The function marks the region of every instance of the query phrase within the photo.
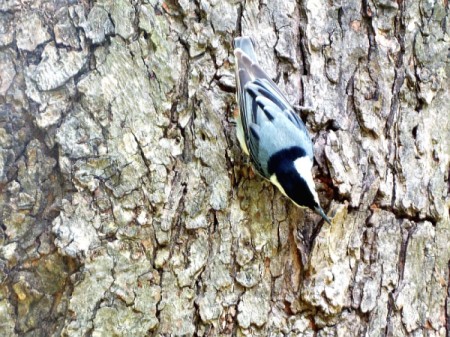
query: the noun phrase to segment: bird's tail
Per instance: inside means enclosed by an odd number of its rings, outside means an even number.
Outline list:
[[[234,39],[234,49],[240,49],[249,57],[252,62],[253,63],[257,63],[256,55],[254,51],[253,43],[250,37],[246,36],[242,37],[238,37]]]
[[[237,100],[239,107],[239,112],[236,116],[237,128],[237,137],[241,147],[246,154],[249,155],[248,147],[246,141],[246,132],[247,126],[250,121],[249,119],[251,114],[245,114],[245,104],[243,100],[245,95],[244,90],[245,84],[252,79],[251,68],[252,70],[252,64],[257,64],[256,56],[251,38],[246,36],[244,37],[238,37],[233,40],[234,53],[236,60],[235,70],[236,72],[236,88]]]

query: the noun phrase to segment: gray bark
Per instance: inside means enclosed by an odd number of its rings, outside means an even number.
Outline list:
[[[0,7],[0,336],[6,336],[342,336],[448,336],[450,332],[449,282],[450,236],[448,185],[450,149],[449,52],[449,6],[447,0],[407,1],[373,0],[200,1],[174,0],[29,1],[1,0]],[[240,34],[253,36],[261,63],[294,105],[309,107],[299,110],[313,138],[316,161],[314,174],[322,204],[334,223],[319,228],[320,217],[292,205],[273,186],[254,175],[237,144],[232,115],[235,108],[232,38]],[[313,245],[309,243],[318,227]]]

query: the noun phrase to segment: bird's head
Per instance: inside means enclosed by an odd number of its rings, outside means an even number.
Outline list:
[[[320,205],[318,195],[315,189],[315,185],[313,180],[311,171],[312,167],[312,160],[307,156],[303,156],[294,159],[281,162],[276,171],[271,177],[270,179],[273,184],[277,186],[282,193],[293,201],[297,206],[309,208],[318,214],[327,222],[331,224],[330,220],[326,215]]]

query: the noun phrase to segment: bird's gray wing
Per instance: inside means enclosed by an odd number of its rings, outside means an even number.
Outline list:
[[[243,50],[238,48],[235,52],[237,63],[237,93],[241,119],[244,131],[246,144],[253,164],[258,173],[266,178],[270,178],[268,170],[264,165],[273,151],[277,151],[287,147],[303,145],[308,156],[312,157],[312,144],[306,129],[301,119],[297,116],[288,102],[276,85],[261,68],[256,61],[251,59]]]

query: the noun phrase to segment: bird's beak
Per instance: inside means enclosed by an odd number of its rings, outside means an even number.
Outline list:
[[[324,212],[322,208],[319,206],[315,207],[314,206],[314,211],[322,217],[327,223],[331,225],[331,221]]]

